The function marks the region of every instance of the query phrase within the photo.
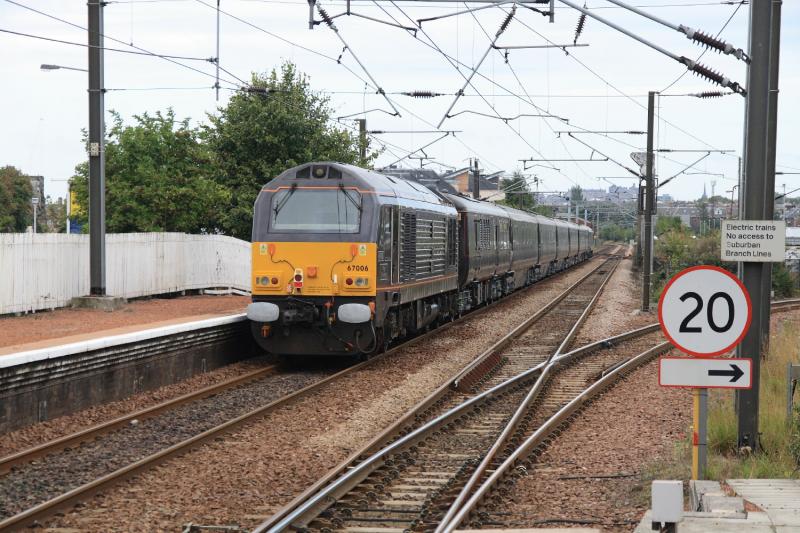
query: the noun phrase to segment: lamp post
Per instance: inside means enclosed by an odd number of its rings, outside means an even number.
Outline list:
[[[85,72],[89,70],[80,68],[59,65],[51,64],[41,64],[40,69],[44,71],[60,70],[61,69],[78,71]]]
[[[734,195],[735,191],[739,186],[739,184],[735,184],[730,191],[725,191],[731,193],[731,202],[729,212],[729,218],[733,219],[732,218],[733,209],[734,201]]]

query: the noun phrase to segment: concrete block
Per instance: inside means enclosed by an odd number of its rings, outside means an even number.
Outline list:
[[[690,506],[692,510],[699,511],[703,495],[707,494],[724,495],[724,493],[719,482],[706,480],[689,480],[689,488]]]
[[[663,523],[677,523],[681,521],[683,512],[683,486],[681,481],[677,480],[656,480],[652,482],[651,496],[652,504],[652,518],[653,522]]]
[[[109,312],[121,309],[126,303],[126,299],[121,297],[111,296],[98,296],[90,295],[73,298],[70,303],[72,307],[79,308],[85,308],[103,310]]]
[[[714,494],[705,494],[701,499],[701,506],[700,510],[704,512],[717,513],[744,513],[744,500],[740,497],[736,497],[722,496]]]

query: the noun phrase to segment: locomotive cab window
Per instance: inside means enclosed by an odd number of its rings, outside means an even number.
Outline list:
[[[308,189],[292,188],[279,190],[272,198],[271,217],[271,230],[275,232],[292,231],[330,233],[359,233],[362,207],[362,196],[357,190],[343,188],[333,189]]]

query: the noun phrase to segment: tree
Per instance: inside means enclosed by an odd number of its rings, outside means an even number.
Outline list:
[[[573,204],[582,203],[584,200],[582,189],[579,185],[574,185],[569,192],[569,198]]]
[[[134,115],[134,125],[125,125],[119,114],[111,112],[113,124],[108,134],[106,145],[106,223],[108,232],[178,231],[190,233],[217,232],[219,216],[226,210],[230,194],[212,178],[213,171],[210,152],[200,138],[199,131],[190,127],[188,119],[177,121],[171,108],[164,113]],[[88,165],[85,161],[77,166],[71,184],[81,210],[72,217],[88,229]]]
[[[32,209],[31,200],[33,191],[29,177],[25,175],[18,169],[12,166],[0,167],[0,232],[24,232],[32,223]]]
[[[61,233],[66,231],[66,202],[61,198],[59,198],[54,202],[50,196],[46,196],[46,201],[45,208],[47,223],[47,231],[50,232]]]
[[[501,202],[505,205],[525,210],[529,210],[533,208],[535,204],[535,199],[531,193],[526,178],[519,172],[515,172],[512,177],[503,179],[501,183],[501,188],[505,193],[505,199]]]
[[[682,231],[684,227],[679,216],[674,216],[662,215],[657,218],[655,230],[655,235],[661,235],[669,231]]]
[[[219,109],[217,114],[209,116],[210,125],[205,127],[204,135],[214,156],[217,183],[227,188],[231,193],[230,203],[222,214],[221,227],[225,233],[243,239],[250,239],[253,204],[258,193],[266,183],[286,169],[306,162],[324,160],[367,166],[372,157],[365,161],[360,160],[358,136],[341,128],[333,127],[329,123],[332,112],[327,98],[311,90],[308,77],[298,72],[292,63],[284,63],[279,71],[274,69],[267,75],[253,74],[251,86],[256,90],[238,92],[232,96],[226,107]]]

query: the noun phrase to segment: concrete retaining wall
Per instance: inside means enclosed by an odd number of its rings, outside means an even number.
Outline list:
[[[0,368],[0,433],[72,413],[84,408],[125,398],[133,394],[177,382],[253,355],[257,351],[251,339],[248,321],[242,317],[224,324],[121,343],[57,357],[35,359],[11,366]]]

